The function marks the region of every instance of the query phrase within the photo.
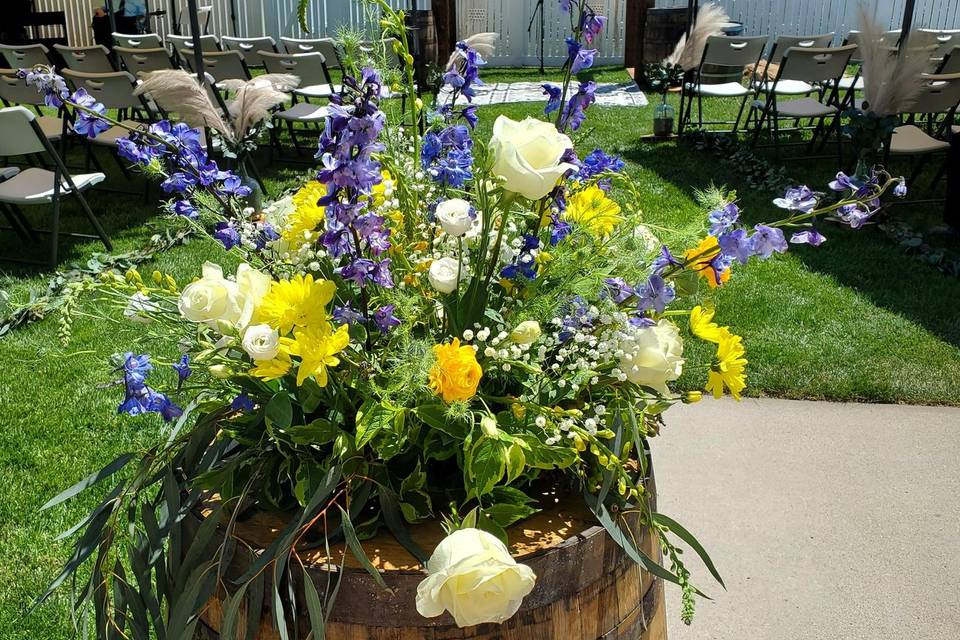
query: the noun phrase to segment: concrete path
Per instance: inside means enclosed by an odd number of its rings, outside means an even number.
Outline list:
[[[486,105],[519,102],[547,102],[542,86],[543,82],[515,82],[513,83],[491,83],[476,87],[477,94],[473,99],[473,104]],[[644,106],[648,104],[645,94],[633,83],[599,83],[595,92],[596,104],[608,106]],[[438,100],[441,105],[449,100],[449,90],[445,90],[440,93]],[[460,97],[457,104],[466,104],[466,98]],[[576,82],[571,88],[571,94],[576,90]]]
[[[688,527],[710,552],[727,585],[726,592],[713,582],[691,551],[684,555],[698,583],[715,601],[701,601],[692,627],[679,622],[679,589],[667,588],[669,640],[955,640],[960,638],[960,409],[767,400],[715,401],[706,399],[697,405],[678,407],[668,414],[667,426],[653,444],[660,510]]]

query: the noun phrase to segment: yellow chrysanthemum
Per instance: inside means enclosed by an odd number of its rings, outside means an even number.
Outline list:
[[[395,184],[389,171],[383,170],[381,174],[382,181],[371,188],[372,201],[375,206],[379,207],[385,202],[387,198],[393,198]]]
[[[483,372],[481,367],[477,361],[473,347],[466,345],[461,347],[459,339],[455,338],[451,343],[435,345],[433,349],[436,361],[429,374],[429,386],[434,393],[441,396],[444,402],[464,401],[468,400],[474,396]]]
[[[325,387],[328,383],[328,367],[336,367],[340,361],[336,355],[345,349],[349,343],[348,325],[342,325],[335,332],[330,331],[329,325],[325,323],[324,327],[309,326],[294,332],[294,340],[290,347],[290,354],[299,356],[301,360],[297,376],[297,384],[301,386],[307,378],[313,376],[319,387]]]
[[[292,361],[288,349],[292,341],[287,338],[281,338],[280,349],[277,354],[273,359],[256,361],[256,366],[251,369],[249,373],[253,376],[263,380],[268,381],[282,377],[288,373],[292,366]]]
[[[710,261],[720,253],[717,238],[707,235],[696,248],[687,250],[684,254],[685,261],[696,260],[690,268],[706,279],[710,287],[714,289],[730,279],[730,269],[729,267],[718,273]]]
[[[321,279],[315,281],[312,275],[303,276],[299,274],[290,280],[273,281],[270,290],[261,301],[257,311],[257,322],[267,324],[279,330],[280,334],[287,334],[295,327],[304,327],[311,326],[318,329],[328,328],[326,305],[332,301],[337,286],[331,281]]]
[[[564,217],[571,222],[581,225],[597,236],[608,236],[622,220],[620,206],[606,195],[603,189],[595,185],[584,189],[570,196],[567,202],[567,207]]]
[[[720,341],[722,330],[713,320],[715,312],[714,308],[705,308],[698,305],[691,310],[690,317],[690,329],[693,334],[703,340],[716,343]]]
[[[326,194],[326,186],[317,181],[309,181],[299,191],[292,196],[294,211],[288,215],[281,235],[282,239],[294,245],[299,246],[310,240],[312,233],[322,226],[324,219],[324,208],[316,203]]]
[[[735,399],[739,400],[741,391],[746,387],[745,369],[748,362],[745,357],[745,351],[741,337],[731,333],[726,327],[719,329],[720,334],[716,356],[708,374],[708,380],[705,389],[713,394],[714,398],[721,398],[725,387]]]

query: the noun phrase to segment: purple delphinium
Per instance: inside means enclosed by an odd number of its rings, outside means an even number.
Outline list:
[[[589,81],[580,84],[576,93],[569,99],[565,108],[561,122],[560,130],[563,131],[568,127],[575,132],[581,126],[586,117],[585,112],[588,107],[596,101],[595,93],[597,85],[595,81]]]
[[[582,180],[586,180],[595,175],[606,172],[617,172],[622,170],[625,165],[621,157],[616,155],[612,156],[607,154],[602,150],[597,148],[584,157],[579,171],[576,177]]]
[[[784,197],[774,199],[773,202],[776,206],[786,209],[799,211],[808,213],[816,207],[817,203],[817,197],[808,187],[803,186],[787,189]]]
[[[751,242],[746,230],[737,228],[726,232],[718,236],[718,243],[722,255],[726,256],[730,261],[736,260],[742,264],[746,264],[753,252]]]
[[[573,229],[571,224],[563,220],[556,214],[551,214],[550,237],[550,242],[551,246],[555,246],[570,234]]]
[[[820,246],[827,239],[815,229],[809,229],[792,234],[789,242],[793,244],[808,244],[815,247]]]
[[[633,287],[626,283],[625,279],[618,277],[613,278],[608,278],[604,280],[606,287],[605,292],[615,303],[620,304],[636,294],[636,292]]]
[[[854,229],[858,229],[864,225],[872,216],[876,210],[872,211],[866,208],[858,202],[841,206],[836,212],[836,217],[841,221]]]
[[[167,423],[183,414],[182,409],[171,401],[166,395],[151,388],[146,382],[147,375],[153,368],[148,355],[136,355],[132,353],[126,353],[121,368],[123,377],[120,382],[124,385],[125,397],[118,407],[118,413],[124,413],[133,416],[151,412],[159,413],[163,418]]]
[[[642,312],[652,308],[658,313],[663,313],[667,305],[675,299],[676,293],[672,284],[665,281],[661,275],[654,274],[649,277],[647,282],[637,287],[636,294],[638,299],[637,304],[637,311]]]
[[[71,102],[83,108],[76,111],[76,119],[73,125],[73,129],[77,134],[91,139],[110,128],[110,124],[100,117],[106,113],[106,108],[81,87],[70,98]]]
[[[907,186],[905,180],[901,177],[893,189],[893,195],[901,198],[906,197],[908,191]]]
[[[180,360],[172,364],[172,367],[176,372],[178,376],[178,380],[177,389],[179,390],[185,380],[189,378],[192,373],[189,363],[190,359],[188,354],[182,354]]]
[[[651,271],[656,274],[661,274],[667,269],[671,267],[681,266],[682,262],[674,257],[666,245],[662,245],[659,255],[651,262]]]
[[[750,237],[751,249],[753,254],[763,259],[767,259],[774,253],[782,253],[786,251],[788,246],[781,229],[760,224],[754,227],[755,233]]]
[[[229,250],[241,243],[241,237],[239,232],[232,221],[221,221],[216,224],[214,230],[213,237],[224,245],[225,249]]]
[[[243,412],[247,413],[254,410],[254,403],[248,394],[244,391],[233,399],[230,406],[231,410],[238,412]]]
[[[335,321],[340,324],[362,324],[364,320],[363,315],[352,308],[348,302],[347,304],[340,306],[339,305],[334,307],[332,316]]]
[[[728,203],[719,209],[712,211],[708,216],[708,221],[710,224],[709,233],[713,236],[718,236],[732,227],[737,222],[740,213],[739,209],[735,203]]]
[[[843,172],[841,171],[836,174],[836,178],[829,183],[829,187],[834,191],[841,192],[856,188],[857,186],[853,181],[850,176],[848,176]]]
[[[588,44],[592,44],[594,40],[600,33],[606,24],[607,18],[597,14],[587,6],[581,18],[581,27],[584,37]]]
[[[178,200],[171,205],[169,209],[171,213],[191,219],[197,219],[199,216],[196,208],[190,200]]]
[[[373,315],[373,322],[380,332],[386,334],[394,327],[399,325],[402,322],[394,316],[395,304],[388,304],[375,311]]]
[[[544,114],[547,115],[559,109],[560,107],[562,96],[562,91],[561,87],[548,83],[542,85],[543,92],[548,98],[547,103],[544,109]]]
[[[523,235],[523,244],[520,251],[512,263],[507,265],[501,270],[500,274],[502,278],[513,281],[519,281],[523,278],[530,280],[536,279],[537,275],[537,266],[534,251],[540,248],[540,241],[535,235]]]

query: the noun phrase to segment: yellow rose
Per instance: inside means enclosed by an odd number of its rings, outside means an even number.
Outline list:
[[[485,623],[502,623],[516,613],[522,601],[534,588],[536,576],[530,567],[516,562],[505,545],[494,536],[482,530],[467,528],[453,532],[436,547],[427,564],[428,576],[418,586],[416,601],[417,610],[423,617],[436,617],[449,610],[459,628]]]
[[[474,350],[471,346],[461,346],[459,339],[455,338],[451,343],[435,345],[433,349],[436,361],[429,374],[429,382],[431,390],[442,397],[445,402],[464,401],[468,400],[474,396],[483,372],[481,367],[477,361]]]

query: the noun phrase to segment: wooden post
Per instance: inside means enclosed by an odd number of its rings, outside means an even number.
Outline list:
[[[459,36],[456,26],[456,0],[433,0],[432,7],[437,35],[438,59],[441,64],[445,62],[454,49]],[[462,34],[466,37],[472,34]]]
[[[635,79],[642,74],[644,62],[643,56],[647,10],[655,4],[655,0],[627,0],[626,8],[624,36],[625,40],[624,61],[625,66]]]

